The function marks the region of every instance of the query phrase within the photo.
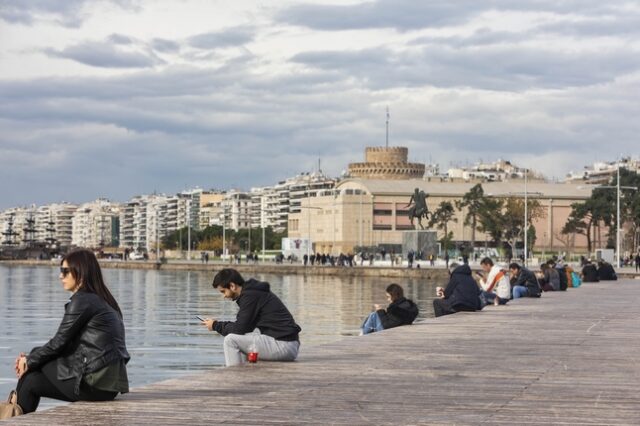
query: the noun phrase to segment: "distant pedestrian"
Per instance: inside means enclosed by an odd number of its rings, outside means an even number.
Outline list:
[[[205,264],[208,264],[209,258],[209,253],[205,253]]]
[[[636,272],[639,272],[640,268],[640,252],[638,252],[635,257],[635,266]]]

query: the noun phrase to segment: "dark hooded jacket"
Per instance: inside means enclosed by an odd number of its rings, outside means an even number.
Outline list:
[[[412,301],[403,297],[402,297],[388,305],[386,311],[383,309],[378,310],[377,313],[382,323],[384,329],[392,328],[413,323],[419,312],[417,305]]]
[[[511,283],[512,287],[517,286],[523,286],[527,288],[528,292],[528,297],[541,297],[541,289],[538,280],[533,272],[528,269],[522,266],[518,275],[512,279]]]
[[[583,278],[583,282],[599,282],[599,278],[598,273],[596,266],[591,263],[588,263],[583,267],[582,272]]]
[[[292,315],[280,299],[270,291],[269,283],[249,279],[243,284],[241,294],[236,300],[239,310],[235,321],[217,321],[212,329],[224,336],[228,334],[247,334],[258,328],[262,334],[270,336],[277,340],[290,341],[299,340],[299,333],[301,329],[295,322]]]
[[[466,310],[479,310],[482,308],[479,296],[481,291],[473,277],[469,265],[464,265],[457,267],[452,273],[448,284],[444,291],[445,299],[453,309],[459,310],[466,307]]]
[[[617,280],[617,275],[613,267],[610,263],[604,262],[600,264],[597,270],[597,274],[600,281]]]

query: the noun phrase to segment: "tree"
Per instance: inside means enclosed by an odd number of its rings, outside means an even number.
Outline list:
[[[456,202],[456,208],[461,211],[466,207],[466,212],[463,224],[466,226],[471,226],[472,231],[471,240],[471,252],[475,247],[476,231],[479,227],[478,221],[483,204],[484,196],[484,191],[481,184],[475,184],[468,192],[463,195],[462,199]]]
[[[615,209],[615,200],[611,200],[611,195],[609,190],[600,188],[596,188],[592,193],[591,197],[584,202],[580,203],[573,203],[571,206],[572,210],[566,223],[562,230],[562,234],[578,234],[585,235],[587,239],[588,252],[592,252],[593,244],[592,236],[594,228],[602,221],[606,224],[611,224]]]
[[[448,245],[452,237],[452,233],[449,232],[448,227],[448,222],[457,222],[457,218],[455,218],[455,210],[452,203],[444,200],[432,214],[429,223],[429,227],[433,227],[434,225],[439,229],[444,230],[444,236],[441,240],[444,246],[445,253],[448,249]]]
[[[491,198],[483,198],[480,203],[478,214],[479,231],[489,235],[496,248],[500,246],[503,238],[504,230],[503,216],[501,213],[504,207],[504,203],[502,200]]]
[[[511,248],[513,254],[519,239],[524,242],[524,238],[528,237],[527,244],[532,238],[535,242],[535,230],[533,234],[528,231],[526,237],[524,232],[525,226],[525,219],[524,217],[525,203],[523,198],[510,197],[505,200],[504,209],[501,213],[503,217],[502,221],[504,228],[504,238]],[[537,200],[527,200],[527,222],[526,229],[531,230],[531,224],[533,220],[544,216],[544,210]]]

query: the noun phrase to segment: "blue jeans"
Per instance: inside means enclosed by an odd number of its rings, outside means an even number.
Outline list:
[[[376,312],[372,312],[365,320],[361,326],[363,334],[367,334],[384,330],[383,326],[379,316]]]
[[[523,297],[528,297],[529,293],[527,287],[523,286],[514,286],[512,290],[513,295],[513,299],[515,299]]]

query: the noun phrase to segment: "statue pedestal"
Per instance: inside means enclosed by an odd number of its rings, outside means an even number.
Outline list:
[[[414,230],[412,231],[407,231],[403,232],[402,254],[405,259],[410,250],[412,250],[416,253],[421,252],[425,260],[432,253],[434,257],[438,255],[438,249],[437,232],[432,230]]]

